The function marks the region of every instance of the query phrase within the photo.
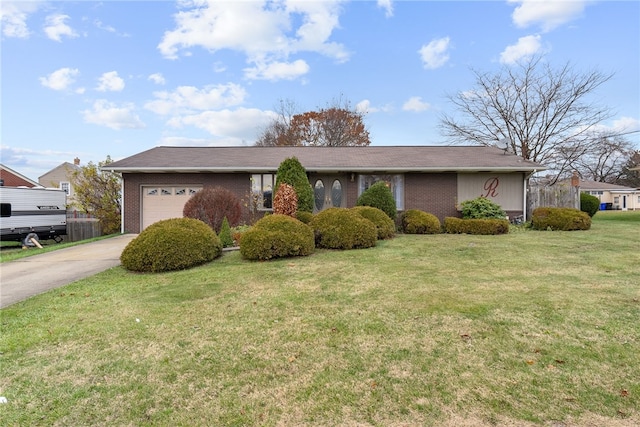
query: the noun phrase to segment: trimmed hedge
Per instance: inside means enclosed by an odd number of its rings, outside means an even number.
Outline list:
[[[222,254],[222,243],[210,226],[200,220],[189,218],[174,218],[156,222],[145,229],[125,247],[120,257],[121,264],[128,270],[140,272],[160,272],[187,269],[213,260]]]
[[[280,214],[272,214],[264,217],[257,222],[247,231],[243,234],[240,243],[240,252],[243,258],[251,260],[269,260],[269,259],[309,255],[314,252],[315,248],[314,234],[312,228],[298,220],[289,216]]]
[[[387,214],[392,221],[395,221],[397,214],[397,209],[394,197],[390,189],[384,181],[376,182],[363,192],[358,198],[356,202],[356,206],[369,206],[378,208]]]
[[[436,234],[441,233],[441,224],[439,220],[435,215],[416,209],[410,209],[401,214],[401,226],[404,233],[409,234]]]
[[[303,211],[298,210],[296,213],[296,218],[302,222],[306,224],[309,224],[313,218],[313,214],[309,212]]]
[[[591,217],[586,213],[574,208],[539,207],[534,210],[532,214],[532,218],[531,227],[536,230],[570,231],[581,230],[588,230],[591,226]]]
[[[332,249],[352,249],[374,247],[377,241],[377,232],[376,227],[371,221],[364,218],[357,213],[346,208],[341,208],[333,207],[325,210],[315,215],[310,224],[314,230],[316,246],[318,247]]]
[[[370,220],[376,226],[377,234],[377,239],[382,240],[392,238],[395,234],[395,223],[381,210],[377,208],[368,206],[357,206],[350,209],[364,218]]]
[[[444,221],[444,227],[445,233],[454,234],[488,235],[494,235],[507,234],[509,231],[509,221],[505,219],[462,219],[454,217],[446,217]]]
[[[580,195],[580,211],[587,213],[591,218],[599,211],[600,205],[600,200],[596,197],[587,193],[581,192]]]

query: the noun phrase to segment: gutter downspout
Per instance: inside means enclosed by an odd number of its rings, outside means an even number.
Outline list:
[[[528,204],[528,199],[527,192],[528,188],[527,184],[531,176],[538,172],[535,168],[532,172],[527,175],[525,175],[525,179],[523,181],[523,217],[525,221],[528,219],[528,214],[527,210]]]
[[[125,209],[124,188],[124,180],[121,173],[121,234],[125,234],[125,227],[124,223],[125,217],[124,211],[125,213]]]

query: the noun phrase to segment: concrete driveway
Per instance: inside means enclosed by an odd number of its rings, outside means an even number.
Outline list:
[[[0,309],[33,296],[95,274],[120,264],[120,255],[127,244],[138,235],[135,234],[127,234],[115,237],[75,246],[0,264]]]

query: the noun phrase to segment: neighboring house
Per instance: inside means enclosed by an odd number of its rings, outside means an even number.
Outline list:
[[[10,187],[40,187],[41,185],[37,182],[27,177],[4,165],[0,163],[0,185]]]
[[[73,172],[80,169],[80,158],[75,158],[73,164],[68,162],[63,163],[39,177],[39,184],[46,187],[63,189],[67,195],[67,202],[70,207],[73,203],[74,199],[74,190],[72,184],[71,184]]]
[[[620,210],[640,210],[640,189],[618,185],[594,181],[586,181],[580,180],[580,191],[595,196],[600,200],[601,206],[601,210],[609,209]]]
[[[203,187],[221,186],[232,191],[243,201],[243,219],[270,211],[277,169],[285,158],[296,157],[305,168],[314,191],[316,212],[333,206],[353,207],[361,193],[373,183],[380,180],[387,182],[395,198],[398,210],[419,209],[435,214],[442,220],[448,216],[461,216],[458,207],[460,202],[484,195],[499,204],[510,216],[523,215],[526,209],[526,181],[532,174],[545,168],[541,165],[490,147],[434,146],[318,147],[163,147],[154,148],[106,165],[102,169],[121,173],[123,180],[123,232],[137,233],[158,220],[181,216],[184,205],[191,195]]]

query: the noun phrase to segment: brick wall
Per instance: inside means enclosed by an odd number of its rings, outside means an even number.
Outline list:
[[[404,180],[405,194],[405,210],[412,209],[417,209],[436,215],[442,222],[446,216],[459,217],[460,215],[455,206],[457,202],[457,174],[453,173],[434,174],[430,173],[407,173]]]
[[[202,173],[186,174],[163,173],[135,174],[124,173],[124,216],[125,220],[124,227],[126,233],[139,233],[141,226],[141,203],[142,199],[141,190],[142,186],[179,186],[200,185],[204,187],[210,187],[221,186],[235,193],[242,200],[243,210],[242,220],[248,223],[253,220],[252,215],[262,216],[262,213],[253,214],[249,211],[248,198],[250,191],[250,174],[245,173],[211,174]]]

